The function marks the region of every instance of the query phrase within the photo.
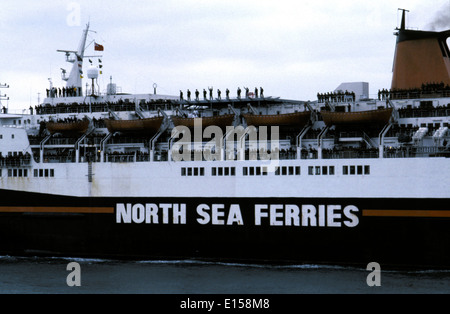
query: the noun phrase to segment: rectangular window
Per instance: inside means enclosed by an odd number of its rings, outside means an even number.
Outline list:
[[[320,175],[320,166],[316,166],[315,169],[315,175]]]
[[[250,176],[251,174],[253,176],[255,173],[254,169],[255,171],[254,167],[249,167],[250,172]]]
[[[314,167],[313,166],[309,166],[308,169],[308,175],[313,175],[314,173]]]
[[[289,168],[289,175],[294,175],[294,168],[295,167],[291,166]]]
[[[327,166],[323,166],[322,169],[322,173],[323,175],[327,175],[328,173],[328,167]]]
[[[268,171],[267,167],[263,167],[262,170],[262,174],[264,175],[268,175]]]
[[[200,169],[200,176],[204,176],[205,174],[205,169],[206,168],[202,167]]]
[[[196,166],[194,169],[193,167],[193,174],[194,176],[198,176],[199,170]]]
[[[231,176],[235,176],[235,167],[231,167]]]
[[[38,177],[38,169],[34,169],[34,177]]]
[[[39,169],[39,177],[43,177],[44,172],[43,169]]]
[[[24,169],[23,171],[23,175],[24,177],[28,177],[28,171],[27,170],[29,169]],[[1,177],[1,173],[0,171],[0,175]]]
[[[343,175],[348,175],[348,166],[343,166]]]
[[[350,175],[355,175],[355,166],[350,166]]]
[[[223,176],[223,168],[222,167],[218,167],[218,176]]]
[[[225,176],[229,176],[229,169],[230,171],[229,167],[225,167],[224,170],[225,171],[224,174]]]
[[[256,167],[256,175],[261,175],[261,168],[260,167]]]
[[[335,170],[334,167],[335,166],[330,166],[329,169],[329,175],[334,175],[335,172],[333,171]]]
[[[13,169],[13,177],[17,177],[18,175],[18,170],[17,169]]]
[[[247,176],[248,174],[248,168],[247,167],[243,167],[243,176]]]
[[[187,168],[187,174],[188,176],[192,176],[192,168]]]
[[[12,177],[12,169],[8,169],[8,177]]]
[[[282,169],[282,175],[287,175],[287,167],[283,166]]]
[[[280,175],[280,168],[281,167],[277,166],[275,171],[275,175],[278,175],[276,176]]]
[[[23,177],[23,169],[18,169],[18,175],[19,177]]]
[[[212,176],[216,176],[216,169],[217,168],[213,167],[211,169],[211,174]]]
[[[365,165],[364,168],[364,174],[369,175],[370,173],[370,166],[369,165]]]
[[[301,174],[300,170],[300,166],[296,166],[295,169],[295,175],[300,175]]]
[[[49,177],[49,169],[45,169],[45,177]]]
[[[362,175],[363,173],[363,166],[359,165],[357,167],[357,173],[358,175]]]

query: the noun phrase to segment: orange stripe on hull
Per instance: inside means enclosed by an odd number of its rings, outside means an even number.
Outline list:
[[[0,208],[0,212],[23,213],[28,213],[26,212],[35,213],[106,213],[110,214],[114,213],[114,207],[20,207],[16,207],[12,206],[10,207],[4,206]]]
[[[362,210],[363,216],[374,217],[430,217],[441,218],[450,217],[450,211],[446,210],[441,210],[443,211],[437,210]]]

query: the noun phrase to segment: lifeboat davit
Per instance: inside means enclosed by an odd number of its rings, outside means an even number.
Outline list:
[[[214,116],[210,117],[192,118],[185,118],[177,116],[172,116],[172,120],[175,126],[185,126],[189,128],[194,128],[194,119],[201,119],[202,127],[203,128],[210,126],[217,126],[221,128],[226,128],[226,126],[233,126],[234,114],[227,114],[229,115]]]
[[[297,112],[284,114],[268,115],[263,115],[243,114],[243,115],[247,122],[248,126],[252,125],[257,127],[260,126],[297,126],[302,128],[310,121],[311,113],[310,111],[305,111],[303,112]]]
[[[123,132],[146,133],[156,133],[160,128],[165,117],[160,117],[148,118],[144,119],[128,120],[117,120],[105,119],[105,124],[110,133],[119,132]]]
[[[324,122],[327,126],[336,125],[358,125],[362,124],[369,125],[374,125],[387,124],[390,119],[392,114],[393,108],[383,108],[385,109],[372,110],[368,111],[352,112],[338,112],[320,111]]]
[[[85,133],[87,130],[89,126],[89,120],[79,120],[81,121],[69,122],[47,122],[46,125],[47,130],[52,134],[59,133]]]

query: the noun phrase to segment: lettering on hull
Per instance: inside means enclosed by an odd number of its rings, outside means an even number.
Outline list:
[[[359,223],[359,216],[360,210],[355,205],[316,205],[306,204],[302,205],[290,204],[256,204],[250,209],[248,205],[242,206],[238,204],[200,204],[189,210],[188,205],[184,203],[145,203],[116,203],[116,223],[157,224],[188,224],[192,222],[202,225],[224,225],[228,226],[235,225],[240,226],[245,225],[282,227],[283,226],[316,227],[356,227]]]

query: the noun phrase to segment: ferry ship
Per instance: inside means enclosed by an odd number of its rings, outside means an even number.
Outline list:
[[[450,31],[436,32],[406,29],[403,10],[402,24],[396,31],[397,35],[391,88],[378,91],[378,97],[369,98],[368,82],[344,83],[333,92],[319,91],[314,102],[266,96],[262,88],[237,90],[236,94],[204,89],[173,95],[158,95],[156,88],[149,94],[124,94],[111,79],[105,91],[100,91],[97,81],[102,69],[100,56],[85,56],[89,23],[84,31],[77,50],[61,50],[72,67],[69,75],[63,70],[64,87],[49,86],[45,100],[25,114],[13,114],[4,109],[0,116],[0,254],[131,258],[142,259],[195,258],[259,262],[330,263],[366,265],[377,261],[381,266],[450,267],[450,157],[449,135],[450,109],[450,52],[446,41]],[[83,87],[85,59],[91,61],[87,69],[87,84]],[[96,44],[95,51],[104,48]]]

